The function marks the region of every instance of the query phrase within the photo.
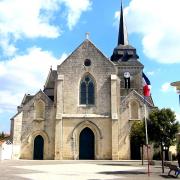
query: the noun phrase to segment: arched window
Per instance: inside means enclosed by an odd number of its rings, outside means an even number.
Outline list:
[[[139,112],[138,111],[139,107],[137,102],[133,101],[132,103],[131,101],[131,107],[130,105],[131,111],[131,119],[139,119]]]
[[[95,102],[95,91],[93,79],[88,75],[87,75],[81,80],[80,87],[80,104],[93,105]]]
[[[45,105],[43,101],[39,100],[40,101],[37,101],[35,105],[36,115],[36,119],[44,119],[45,109]]]

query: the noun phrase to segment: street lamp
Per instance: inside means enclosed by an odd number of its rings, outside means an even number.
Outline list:
[[[164,133],[165,129],[162,127],[160,128],[161,134],[161,155],[162,169],[162,173],[164,173],[164,160],[165,154],[164,154],[166,147],[164,141]]]
[[[164,155],[163,156],[165,161],[166,159],[166,154],[165,153],[168,149],[169,148],[165,145],[163,145],[163,151]]]
[[[162,159],[161,158],[162,162],[162,173],[164,173],[164,142],[162,142],[161,145],[161,157]]]
[[[168,148],[167,145],[166,147],[164,141],[163,143],[162,141],[161,146],[162,160],[162,173],[164,173],[164,165],[165,157],[165,153]]]

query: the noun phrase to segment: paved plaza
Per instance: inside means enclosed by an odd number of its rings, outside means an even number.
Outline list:
[[[163,175],[161,172],[161,168],[160,163],[156,163],[156,165],[150,167],[150,177],[148,177],[147,172],[147,165],[142,166],[140,161],[58,161],[55,160],[43,161],[23,160],[15,161],[5,160],[0,162],[0,180],[114,180],[129,179],[127,180],[135,179],[139,180],[140,179],[154,179],[152,180],[161,179],[174,179],[174,176],[167,176],[168,172],[168,168],[165,168],[165,172]]]

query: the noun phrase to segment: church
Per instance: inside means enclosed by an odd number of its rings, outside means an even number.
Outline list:
[[[134,146],[135,145],[131,140],[130,136],[131,126],[133,122],[143,120],[145,113],[148,117],[149,112],[155,107],[151,96],[147,97],[144,104],[143,87],[143,65],[140,61],[135,48],[131,46],[128,42],[127,32],[124,25],[123,10],[121,5],[119,28],[117,45],[113,50],[111,58],[107,58],[87,37],[61,64],[57,65],[57,70],[50,69],[47,79],[44,85],[44,89],[39,91],[34,95],[26,94],[17,109],[18,113],[11,118],[11,134],[13,141],[13,150],[12,159],[18,159],[71,160],[91,159],[100,160],[114,160],[133,159],[133,153],[136,153]]]

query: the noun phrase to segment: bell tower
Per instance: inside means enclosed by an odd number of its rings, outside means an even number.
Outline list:
[[[111,57],[111,61],[118,67],[118,76],[120,77],[121,81],[121,96],[126,96],[130,91],[135,90],[141,94],[142,94],[142,71],[144,66],[143,66],[139,60],[139,57],[136,52],[136,48],[135,48],[129,44],[128,39],[128,35],[125,23],[125,21],[123,13],[123,7],[122,2],[121,0],[120,16],[119,25],[118,40],[117,45],[114,49],[113,53]]]

